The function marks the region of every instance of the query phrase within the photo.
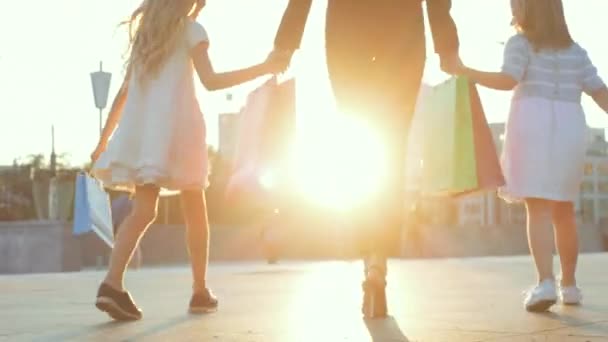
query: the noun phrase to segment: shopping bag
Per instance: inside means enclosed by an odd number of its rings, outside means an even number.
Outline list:
[[[454,194],[459,196],[481,191],[495,191],[496,189],[505,185],[505,179],[500,164],[495,142],[484,112],[476,86],[470,82],[469,87],[470,103],[472,116],[473,136],[475,152],[477,183],[477,187],[460,193]]]
[[[91,232],[95,232],[97,236],[103,240],[112,249],[114,240],[112,217],[109,197],[102,186],[97,180],[85,173],[79,173],[76,179],[76,186],[74,202],[74,212],[73,235],[81,235]]]
[[[430,89],[422,100],[424,104],[419,107],[424,108],[419,115],[423,115],[422,159],[421,168],[420,187],[422,192],[431,195],[451,195],[473,190],[478,187],[471,105],[469,90],[470,84],[466,78],[456,77]]]
[[[261,201],[267,198],[278,184],[282,182],[286,176],[288,154],[295,131],[295,80],[292,79],[282,82],[273,77],[255,90],[248,97],[247,102],[240,114],[239,130],[235,157],[233,161],[232,172],[226,188],[226,199],[230,202],[235,202],[250,199]]]

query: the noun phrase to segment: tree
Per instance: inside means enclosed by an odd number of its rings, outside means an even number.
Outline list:
[[[13,168],[3,171],[0,175],[0,221],[17,220],[25,220],[35,217],[32,199],[32,189],[30,175],[30,166],[21,166],[14,162]]]
[[[25,162],[21,165],[25,165],[36,169],[43,169],[49,167],[49,163],[45,155],[41,153],[37,154],[31,154],[24,158]],[[56,156],[56,165],[57,169],[63,169],[70,168],[71,163],[70,162],[70,153],[62,153]],[[14,162],[17,164],[17,161]]]
[[[45,155],[40,153],[41,154],[31,154],[26,157],[26,162],[23,164],[30,167],[38,169],[43,168],[47,166],[46,159]]]

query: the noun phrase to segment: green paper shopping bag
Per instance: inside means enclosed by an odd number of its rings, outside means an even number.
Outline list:
[[[421,190],[425,193],[435,195],[444,195],[455,194],[470,191],[478,187],[474,137],[469,84],[467,78],[457,77],[449,80],[432,88],[423,99],[422,123],[424,132],[422,140],[422,157]]]
[[[454,193],[455,196],[464,196],[475,192],[494,191],[498,188],[505,185],[505,181],[500,164],[494,139],[486,118],[480,98],[475,84],[470,83],[469,88],[470,102],[470,106],[472,114],[472,124],[475,152],[477,187],[460,193]]]

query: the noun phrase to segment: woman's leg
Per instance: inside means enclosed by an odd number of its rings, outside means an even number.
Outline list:
[[[387,317],[386,291],[387,257],[397,254],[400,232],[403,222],[403,191],[404,187],[406,146],[410,121],[412,117],[424,70],[425,52],[422,7],[417,7],[420,12],[408,11],[395,11],[387,6],[378,6],[374,1],[360,1],[356,6],[349,2],[329,2],[327,15],[326,38],[326,53],[329,76],[338,108],[344,113],[367,123],[369,129],[378,137],[386,155],[385,173],[377,186],[376,194],[367,196],[356,210],[356,216],[359,246],[364,258],[364,270],[365,274],[363,308],[364,316],[371,318]],[[390,27],[393,35],[381,34],[379,27]]]
[[[111,254],[108,272],[105,278],[104,283],[119,291],[124,291],[124,277],[125,271],[131,259],[140,239],[156,217],[159,188],[151,185],[137,187],[134,202],[133,209],[130,214],[120,225],[116,238],[114,247]]]
[[[574,207],[573,202],[558,202],[553,207],[552,215],[553,223],[556,239],[556,245],[560,258],[562,272],[561,283],[562,287],[576,286],[576,282],[575,275],[579,250],[579,246]]]
[[[552,216],[553,202],[539,199],[526,199],[527,215],[527,227],[529,247],[535,263],[539,283],[545,280],[550,280],[554,279],[553,268],[553,241],[550,227]]]

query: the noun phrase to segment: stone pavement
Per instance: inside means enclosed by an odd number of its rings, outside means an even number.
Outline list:
[[[608,341],[608,255],[591,254],[581,256],[579,282],[585,292],[586,304],[581,307],[554,307],[550,314],[531,314],[524,311],[521,304],[521,291],[530,285],[534,275],[529,257],[435,260],[392,261],[389,288],[392,318],[386,320],[366,322],[359,315],[361,270],[359,262],[287,262],[274,265],[259,263],[214,263],[210,269],[209,282],[220,299],[221,308],[217,313],[200,316],[190,316],[185,314],[190,294],[190,273],[187,267],[146,269],[129,273],[127,285],[144,311],[144,320],[133,323],[112,323],[93,306],[95,292],[103,273],[95,272],[9,276],[0,276],[0,340],[21,341],[203,341],[268,342],[413,341],[439,341],[443,342],[476,341]]]

